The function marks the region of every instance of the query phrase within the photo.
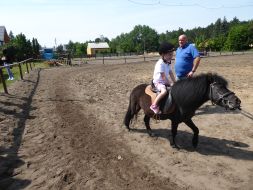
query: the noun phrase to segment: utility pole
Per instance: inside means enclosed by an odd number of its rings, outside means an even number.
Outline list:
[[[55,37],[55,51],[57,47],[57,42]]]
[[[144,55],[145,53],[145,36],[143,39],[143,50],[144,48],[143,53]]]

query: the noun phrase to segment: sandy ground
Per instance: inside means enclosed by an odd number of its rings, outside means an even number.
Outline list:
[[[206,189],[210,190],[217,189],[253,189],[253,59],[253,55],[238,55],[236,56],[212,57],[203,59],[197,73],[206,72],[215,72],[225,77],[229,82],[229,88],[236,93],[242,102],[242,111],[229,112],[208,102],[199,109],[193,119],[200,130],[199,146],[195,151],[191,144],[192,132],[184,124],[180,124],[177,138],[179,146],[183,147],[179,150],[171,148],[169,144],[170,130],[170,121],[151,121],[151,126],[156,134],[154,138],[148,136],[143,123],[143,112],[139,115],[138,120],[134,122],[132,126],[135,130],[129,133],[122,124],[128,104],[129,94],[136,85],[150,82],[155,62],[104,65],[100,64],[86,64],[74,67],[58,67],[34,71],[28,75],[24,81],[16,81],[9,90],[10,95],[0,94],[0,189],[123,189],[155,189],[191,189]]]

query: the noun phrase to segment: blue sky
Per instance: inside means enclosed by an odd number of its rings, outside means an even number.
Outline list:
[[[21,0],[2,0],[0,3],[0,25],[4,25],[9,33],[10,29],[16,35],[22,33],[29,39],[36,38],[42,46],[51,47],[61,44],[67,44],[70,40],[74,42],[85,42],[89,40],[93,40],[102,35],[110,39],[114,38],[122,33],[128,33],[137,25],[147,25],[156,30],[159,34],[168,31],[176,30],[180,27],[184,29],[191,29],[197,27],[205,27],[214,22],[219,18],[226,17],[227,21],[231,21],[235,16],[241,21],[247,21],[253,19],[253,0],[190,0],[124,0]]]

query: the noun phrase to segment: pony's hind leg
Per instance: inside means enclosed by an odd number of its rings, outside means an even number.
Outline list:
[[[131,121],[134,116],[135,115],[132,115],[131,111],[129,108],[125,116],[124,120],[124,124],[126,128],[130,131],[130,127],[129,126]]]
[[[150,126],[150,117],[146,115],[144,117],[144,121],[147,131],[149,135],[149,136],[154,137],[155,135],[151,129]]]
[[[190,118],[189,120],[188,120],[184,122],[187,126],[191,128],[194,134],[192,140],[192,144],[194,148],[196,148],[198,144],[198,140],[199,130]]]
[[[124,124],[129,131],[131,130],[130,126],[130,122],[131,123],[133,118],[134,118],[135,115],[137,119],[137,115],[141,108],[135,101],[130,101],[128,109],[124,119]]]

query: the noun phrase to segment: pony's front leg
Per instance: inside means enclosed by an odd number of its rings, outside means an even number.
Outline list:
[[[194,134],[192,140],[192,144],[194,148],[196,148],[198,144],[198,140],[199,130],[190,118],[189,120],[188,120],[184,122],[187,126],[191,128]]]
[[[150,127],[150,117],[146,115],[144,117],[144,121],[147,131],[149,135],[149,136],[154,137],[155,135],[152,131]]]
[[[172,141],[170,138],[170,145],[174,148],[175,148],[179,149],[178,145],[176,143],[176,137],[177,133],[178,123],[172,121],[171,123],[172,137]]]

